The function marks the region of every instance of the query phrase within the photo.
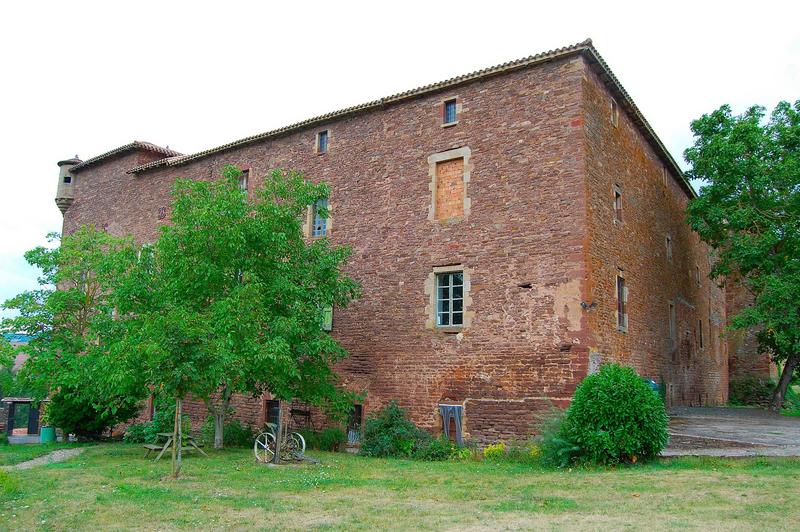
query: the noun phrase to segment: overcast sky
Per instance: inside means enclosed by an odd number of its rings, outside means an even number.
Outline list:
[[[36,274],[23,260],[24,251],[45,242],[46,233],[61,230],[62,217],[54,202],[58,172],[56,161],[76,155],[85,159],[138,139],[189,153],[335,110],[521,57],[580,42],[589,36],[676,159],[691,142],[689,121],[728,102],[737,112],[756,102],[771,108],[779,101],[800,99],[800,2],[586,2],[411,2],[282,2],[153,2],[141,0],[134,2],[2,2],[0,13],[0,156],[5,168],[0,179],[0,301],[36,284]]]

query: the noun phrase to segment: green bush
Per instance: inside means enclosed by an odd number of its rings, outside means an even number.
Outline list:
[[[378,412],[376,416],[367,419],[364,428],[364,436],[361,443],[360,454],[367,456],[384,457],[411,457],[416,449],[426,444],[430,439],[430,435],[420,429],[406,417],[406,411],[398,406],[397,402],[393,401]]]
[[[81,439],[88,439],[92,440],[100,438],[106,430],[113,426],[127,421],[136,416],[140,409],[139,401],[123,397],[110,398],[107,404],[103,408],[99,408],[81,396],[80,392],[67,388],[63,388],[53,395],[47,406],[48,422],[51,426],[61,428],[65,434],[74,434]],[[112,405],[117,409],[112,412]]]
[[[126,430],[123,437],[123,441],[126,443],[145,443],[145,427],[146,423],[137,423],[129,426]]]
[[[735,379],[730,382],[729,404],[736,406],[758,406],[765,407],[770,404],[775,388],[775,383],[768,379],[751,376],[738,379]]]
[[[450,459],[452,457],[457,456],[461,448],[457,446],[448,439],[443,436],[438,438],[430,438],[426,443],[421,443],[414,453],[414,458],[427,461],[442,461]]]
[[[8,435],[6,432],[0,432],[0,445],[7,445],[9,444]]]
[[[483,451],[483,455],[484,459],[491,461],[498,461],[504,459],[506,456],[506,446],[502,441],[497,443],[488,445]]]
[[[566,410],[556,410],[545,422],[542,426],[541,433],[537,439],[540,452],[540,460],[543,465],[550,467],[562,468],[568,466],[579,453],[581,449],[570,438],[569,434],[567,434],[565,424]]]
[[[301,429],[297,431],[303,436],[306,443],[306,449],[320,449],[320,434],[310,429]]]
[[[576,459],[601,464],[613,464],[621,462],[635,462],[656,457],[666,445],[668,438],[668,419],[663,402],[651,388],[633,369],[615,364],[602,365],[599,373],[587,377],[578,385],[561,430],[562,435],[580,449],[576,455]]]
[[[328,451],[337,452],[343,450],[347,442],[347,435],[341,428],[335,427],[331,427],[322,430],[319,435],[319,448],[324,451]]]

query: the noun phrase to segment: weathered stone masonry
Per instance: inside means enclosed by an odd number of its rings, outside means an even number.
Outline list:
[[[335,221],[327,235],[334,244],[349,244],[354,249],[348,272],[363,284],[363,297],[347,309],[335,309],[332,333],[351,354],[338,368],[347,387],[368,392],[364,408],[367,415],[394,398],[410,411],[415,423],[440,431],[439,403],[463,405],[463,433],[482,442],[532,434],[539,415],[568,402],[578,382],[600,361],[617,360],[668,386],[673,404],[720,404],[727,400],[727,353],[718,335],[725,320],[724,293],[704,278],[699,286],[694,280],[695,264],[704,275],[708,269],[707,250],[684,225],[682,210],[692,192],[675,164],[589,41],[517,61],[187,156],[139,142],[71,167],[71,197],[64,211],[64,233],[88,223],[147,242],[155,238],[158,225],[167,222],[170,188],[176,177],[215,179],[227,163],[249,169],[252,188],[273,168],[291,168],[331,185],[330,209]],[[464,324],[457,328],[436,326],[435,273],[455,270],[465,272]],[[614,276],[622,269],[629,289],[628,331],[617,330]],[[249,423],[262,423],[266,417],[264,400],[236,398],[237,415]],[[443,127],[442,102],[457,99],[457,123]],[[668,301],[677,304],[679,339],[670,340]],[[624,219],[614,224],[613,187],[622,191]],[[696,346],[698,318],[709,323],[703,350]],[[672,263],[665,260],[663,239],[668,231],[675,242]],[[328,131],[328,152],[318,153],[317,134]],[[206,414],[199,402],[188,407],[198,423]],[[619,110],[615,126],[610,118],[612,100]]]

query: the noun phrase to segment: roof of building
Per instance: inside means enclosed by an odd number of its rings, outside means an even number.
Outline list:
[[[70,169],[72,173],[79,171],[103,161],[114,156],[124,154],[128,152],[140,149],[151,151],[155,153],[169,157],[180,156],[182,154],[173,150],[159,146],[149,142],[139,141],[134,141],[92,158],[77,164]]]
[[[577,44],[552,50],[487,68],[361,104],[328,113],[273,130],[244,138],[219,146],[188,155],[170,154],[164,158],[132,168],[128,173],[140,173],[151,169],[168,166],[178,166],[191,161],[246,145],[280,136],[336,119],[380,108],[387,105],[407,100],[455,86],[505,73],[530,67],[554,60],[582,54],[597,71],[601,79],[618,100],[621,106],[628,111],[633,121],[665,164],[672,169],[683,189],[692,197],[697,195],[678,165],[631,98],[592,43],[591,38]]]

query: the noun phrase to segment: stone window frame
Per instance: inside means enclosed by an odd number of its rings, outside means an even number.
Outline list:
[[[424,285],[424,293],[428,298],[428,302],[425,307],[425,313],[426,317],[425,328],[447,334],[457,334],[468,330],[471,326],[474,315],[474,311],[470,310],[472,308],[473,302],[471,295],[471,278],[473,270],[462,263],[449,265],[433,267],[426,279]],[[437,326],[437,288],[436,283],[437,275],[441,273],[456,273],[461,272],[463,276],[463,323],[459,326]]]
[[[625,274],[624,270],[620,268],[617,271],[614,284],[614,300],[616,305],[615,312],[615,317],[616,327],[619,332],[627,333],[629,328],[628,297],[629,290],[625,278]],[[620,279],[622,282],[622,300],[621,305],[619,300],[620,284]],[[620,308],[623,312],[622,319],[620,319]]]
[[[330,152],[332,133],[330,128],[320,130],[315,133],[315,137],[314,144],[315,154],[320,155],[324,155]],[[320,151],[320,136],[325,132],[326,140],[326,147],[325,151]]]
[[[437,163],[463,158],[463,183],[464,187],[463,204],[463,216],[439,221],[444,222],[464,220],[469,216],[471,209],[471,200],[468,194],[468,187],[471,177],[471,173],[473,166],[470,161],[471,157],[471,149],[466,146],[449,150],[431,155],[427,159],[429,167],[429,189],[431,193],[431,197],[429,207],[428,219],[433,222],[437,222],[436,215],[437,170]]]
[[[452,127],[458,125],[460,116],[463,110],[463,106],[460,97],[457,95],[453,95],[439,101],[437,105],[440,109],[441,127],[444,128]],[[449,102],[455,102],[455,120],[451,122],[445,122],[446,114],[446,107]]]
[[[315,204],[307,206],[304,222],[302,226],[302,232],[305,238],[316,240],[322,238],[329,238],[333,227],[333,205],[329,196],[328,198],[324,198],[328,201],[327,209],[326,228],[326,234],[323,236],[314,236],[312,235],[315,213]]]

